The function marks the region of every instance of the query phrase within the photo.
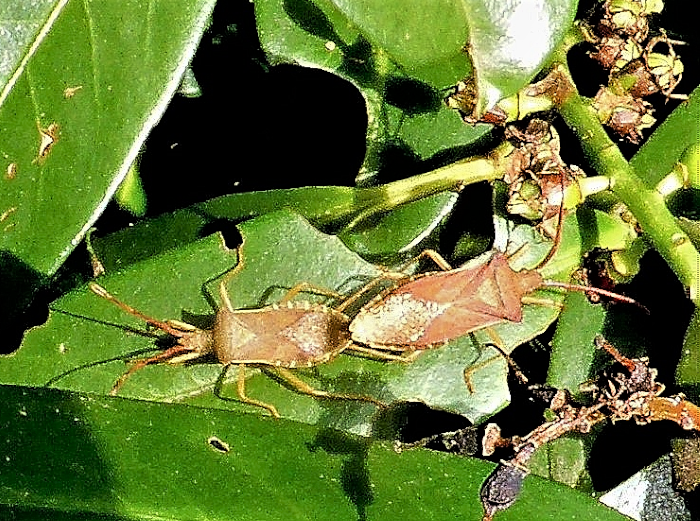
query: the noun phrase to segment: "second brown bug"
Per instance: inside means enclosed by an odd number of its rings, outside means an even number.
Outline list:
[[[505,254],[494,250],[483,260],[453,269],[439,254],[430,250],[423,251],[422,255],[430,257],[442,270],[423,273],[413,276],[396,276],[397,285],[382,292],[362,308],[350,324],[353,341],[369,346],[373,349],[400,352],[428,349],[440,346],[458,337],[505,322],[521,322],[523,317],[523,303],[529,300],[528,294],[538,289],[552,288],[593,293],[639,306],[633,299],[603,289],[545,280],[538,270],[552,258],[562,237],[558,232],[551,250],[535,269],[516,271],[511,267]]]

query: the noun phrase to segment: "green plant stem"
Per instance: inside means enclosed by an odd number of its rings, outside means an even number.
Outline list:
[[[567,83],[555,101],[559,111],[569,127],[578,135],[585,153],[598,173],[610,178],[612,191],[626,204],[637,220],[655,248],[672,268],[682,282],[690,291],[690,297],[696,306],[700,306],[700,255],[666,206],[663,196],[655,190],[646,186],[623,156],[619,149],[606,133],[589,102],[578,94],[565,65],[559,65],[557,69],[562,81]]]
[[[429,172],[376,187],[363,189],[358,198],[366,209],[361,211],[349,224],[345,230],[351,229],[374,216],[385,212],[404,204],[418,200],[434,194],[450,190],[458,190],[467,185],[483,181],[491,181],[503,178],[505,172],[506,158],[514,148],[507,142],[498,147],[486,157],[472,158],[456,162]]]

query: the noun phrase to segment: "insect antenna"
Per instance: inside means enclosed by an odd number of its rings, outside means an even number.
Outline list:
[[[108,292],[106,289],[94,282],[90,282],[89,287],[92,292],[110,302],[120,308],[127,313],[143,320],[147,323],[169,334],[174,337],[179,338],[185,334],[183,331],[173,327],[169,324],[151,317],[143,313],[129,305],[121,301]]]
[[[557,230],[554,238],[552,247],[544,258],[534,269],[538,270],[544,266],[554,257],[560,246],[563,234],[564,205],[565,187],[565,174],[563,171],[560,176],[561,182],[560,181],[561,193],[561,203],[559,207],[558,213]]]
[[[637,306],[648,315],[650,310],[632,298],[607,290],[593,287],[554,281],[543,280],[542,286],[560,288],[572,291],[578,291],[586,293],[594,293],[617,301],[626,303]],[[558,213],[558,224],[552,247],[540,263],[536,266],[535,270],[539,270],[549,262],[554,256],[560,247],[563,235],[564,203],[565,179],[565,173],[561,173],[561,196],[562,198]]]
[[[549,287],[559,288],[571,291],[577,291],[587,293],[594,293],[621,302],[627,303],[638,307],[647,314],[650,314],[649,309],[642,304],[630,297],[603,289],[590,286],[580,285],[546,280],[542,282],[542,286]]]

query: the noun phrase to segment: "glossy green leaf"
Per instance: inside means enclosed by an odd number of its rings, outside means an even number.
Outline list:
[[[506,5],[498,2],[447,0],[431,2],[396,0],[383,1],[307,0],[288,2],[281,0],[261,0],[256,2],[256,15],[261,43],[273,63],[284,61],[317,67],[334,72],[354,83],[365,97],[368,113],[368,150],[364,168],[366,176],[381,168],[381,150],[388,141],[404,143],[421,158],[431,157],[438,152],[474,143],[488,131],[488,126],[468,127],[442,103],[447,91],[463,78],[475,74],[478,82],[480,100],[476,102],[482,110],[517,92],[535,76],[572,23],[577,5],[576,0],[538,2],[520,1]],[[472,72],[467,54],[472,58],[476,66]],[[468,53],[463,52],[468,43]]]
[[[311,63],[327,70],[335,69],[341,65],[344,72],[357,79],[380,85],[382,77],[403,71],[402,76],[406,75],[434,86],[443,86],[455,82],[469,71],[468,59],[462,51],[467,35],[466,19],[460,2],[453,0],[442,0],[427,4],[414,0],[407,2],[364,0],[357,1],[327,0],[285,2],[280,0],[263,0],[256,3],[256,15],[261,42],[267,52],[304,64]],[[360,57],[360,52],[375,63],[347,63]]]
[[[685,334],[681,358],[676,370],[676,379],[679,384],[686,387],[688,392],[692,392],[693,397],[697,396],[700,392],[700,308],[696,308],[691,319]]]
[[[145,216],[147,203],[146,196],[141,179],[140,173],[136,162],[134,162],[129,169],[126,176],[120,185],[114,197],[118,205],[123,209],[129,212],[136,217],[141,217]]]
[[[11,78],[0,91],[0,140],[4,171],[12,165],[13,175],[1,178],[0,205],[2,212],[12,208],[11,215],[4,221],[0,247],[40,273],[52,275],[98,217],[124,177],[151,129],[157,122],[179,84],[180,78],[196,48],[214,4],[212,0],[151,3],[141,0],[130,0],[126,2],[54,2],[52,16],[46,19],[46,4],[31,2],[12,3],[13,22],[20,47],[21,59],[12,58],[14,66],[0,67],[3,71],[12,70]],[[28,48],[26,35],[31,33],[33,38]],[[45,21],[37,28],[36,20],[43,17]]]
[[[5,442],[0,465],[0,513],[14,519],[199,520],[316,519],[320,520],[389,519],[424,520],[481,519],[479,488],[494,464],[425,450],[397,452],[385,444],[291,422],[173,404],[157,404],[54,390],[0,386],[1,421]],[[569,519],[608,521],[625,519],[586,495],[533,476],[526,479],[520,499],[512,508],[498,515],[503,520]]]
[[[534,474],[575,488],[582,483],[588,481],[589,477],[586,467],[588,451],[585,440],[579,437],[567,437],[556,438],[540,447],[532,457],[528,467]]]
[[[208,226],[220,220],[236,222],[285,208],[292,209],[320,226],[349,219],[356,213],[365,208],[361,190],[348,187],[310,187],[231,194],[219,197],[146,220],[102,238],[95,240],[95,248],[107,269],[116,269],[161,253],[169,249],[181,247],[200,238]]]
[[[384,215],[370,226],[342,230],[338,237],[352,250],[365,257],[389,257],[408,253],[417,254],[425,248],[424,243],[427,237],[440,228],[451,213],[459,197],[456,193],[449,192],[434,195],[398,208]]]
[[[366,186],[374,174],[383,167],[386,146],[398,144],[404,145],[421,158],[431,157],[441,151],[472,144],[489,130],[488,126],[471,127],[463,124],[458,115],[447,109],[443,101],[448,89],[470,72],[468,59],[462,48],[466,40],[465,19],[461,3],[454,0],[445,0],[427,5],[423,2],[335,2],[331,0],[303,0],[291,2],[280,0],[260,0],[255,2],[258,31],[262,45],[272,63],[289,62],[330,71],[352,82],[364,96],[368,114],[367,151],[360,179]]]
[[[321,228],[335,230],[351,221],[357,224],[345,228],[340,235],[341,239],[355,251],[369,257],[379,257],[423,249],[423,242],[445,219],[457,201],[453,193],[438,194],[395,208],[383,206],[389,198],[382,190],[390,185],[367,189],[336,186],[299,188],[242,193],[223,196],[141,222],[95,241],[95,247],[103,263],[108,269],[122,267],[172,248],[184,245],[198,239],[208,226],[222,220],[236,222],[285,208],[294,210]],[[362,215],[370,215],[363,221]],[[377,212],[381,217],[374,217]]]
[[[397,120],[397,136],[415,152],[421,159],[428,159],[438,152],[447,148],[458,148],[468,145],[477,146],[480,140],[490,135],[492,126],[480,123],[474,126],[464,123],[453,111],[445,106],[434,112],[429,112],[406,115],[402,113]]]
[[[56,301],[46,323],[30,331],[17,351],[0,359],[1,382],[41,386],[56,378],[55,385],[62,388],[107,393],[116,379],[126,368],[124,358],[143,356],[143,351],[156,349],[153,334],[146,332],[143,322],[104,302],[84,286]],[[201,284],[235,266],[236,253],[227,251],[220,236],[213,235],[179,250],[174,250],[152,260],[139,264],[136,274],[127,270],[121,273],[115,271],[98,281],[113,294],[156,318],[184,320],[183,313],[206,314],[212,311],[203,294]]]
[[[454,0],[440,0],[426,4],[418,0],[410,0],[399,3],[391,1],[363,0],[331,0],[348,18],[382,48],[391,54],[399,64],[410,66],[433,61],[460,51],[464,44],[464,38],[468,31],[464,6]],[[431,26],[440,30],[430,30]]]
[[[13,81],[13,77],[23,66],[22,62],[31,57],[37,46],[42,40],[66,2],[54,0],[42,0],[34,2],[29,6],[21,2],[3,2],[0,6],[0,48],[4,50],[0,63],[0,92],[6,92],[8,85]]]
[[[518,92],[534,77],[561,41],[574,20],[578,4],[577,0],[518,0],[506,3],[492,0],[463,0],[469,25],[469,53],[473,63],[477,81],[479,96],[477,104],[480,111],[490,108],[500,100]]]
[[[482,421],[509,403],[505,361],[483,345],[494,341],[488,332],[479,331],[472,338],[464,336],[439,349],[424,352],[412,364],[391,364],[346,355],[312,370],[297,371],[311,386],[337,393],[370,395],[384,402],[421,401],[433,407],[463,414],[475,422]],[[0,377],[4,383],[39,385],[51,384],[66,389],[106,393],[125,368],[122,359],[141,355],[156,346],[152,338],[127,334],[131,329],[142,330],[141,322],[82,288],[57,301],[49,321],[28,334],[18,352],[0,361]],[[303,281],[347,294],[380,272],[346,249],[337,238],[321,234],[291,212],[277,212],[242,224],[244,267],[230,282],[228,288],[233,307],[257,307],[279,300],[288,289]],[[216,294],[217,284],[211,280],[236,264],[217,236],[213,236],[127,267],[120,273],[111,273],[100,282],[114,295],[155,318],[173,318],[204,327],[211,324],[211,310],[200,289],[206,281],[209,293]],[[211,407],[241,408],[233,385],[225,394],[230,400],[213,396],[212,387],[222,368],[216,364],[193,364],[187,367],[151,366],[136,372],[119,392],[123,395],[158,401],[179,401]],[[275,405],[283,416],[305,422],[322,424],[366,434],[375,406],[357,402],[321,402],[292,392],[262,373],[255,373],[247,381],[248,394]],[[525,305],[522,323],[502,323],[494,328],[508,351],[544,331],[560,312],[553,306]],[[550,247],[546,241],[532,245],[533,255],[540,255]],[[472,366],[469,376],[470,392],[463,371]],[[559,257],[566,257],[568,247],[562,247]],[[520,227],[523,238],[532,239],[526,232]]]

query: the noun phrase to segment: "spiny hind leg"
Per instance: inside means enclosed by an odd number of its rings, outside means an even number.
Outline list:
[[[237,383],[237,391],[239,401],[268,410],[273,417],[280,418],[280,415],[274,405],[251,398],[247,395],[245,388],[245,364],[237,364],[239,369]],[[229,364],[224,367],[216,381],[214,389],[214,393],[218,398],[229,402],[231,399],[223,395],[223,385],[228,371],[231,366],[236,364]]]
[[[374,398],[369,396],[340,393],[333,393],[316,389],[312,387],[285,368],[275,367],[272,371],[294,389],[297,392],[315,397],[315,398],[326,399],[348,400],[353,401],[362,401],[371,403],[381,408],[385,408],[385,404]]]

